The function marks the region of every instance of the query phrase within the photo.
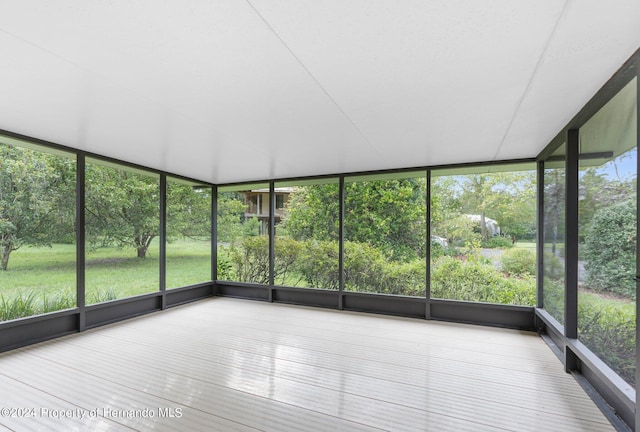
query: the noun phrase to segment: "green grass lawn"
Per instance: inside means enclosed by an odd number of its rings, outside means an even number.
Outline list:
[[[536,243],[534,242],[529,242],[517,241],[513,247],[527,249],[529,250],[536,251]]]
[[[50,247],[24,247],[11,254],[8,271],[0,271],[0,313],[4,310],[19,308],[14,300],[21,299],[22,309],[28,309],[23,304],[30,303],[35,309],[26,316],[36,313],[41,313],[43,304],[48,304],[47,310],[57,310],[75,306],[76,281],[75,268],[75,245],[65,245],[57,244]],[[106,247],[88,250],[86,258],[86,303],[90,304],[152,292],[159,291],[159,248],[157,242],[153,243],[145,259],[136,258],[136,250],[129,248]],[[208,241],[180,240],[167,244],[167,289],[175,288],[211,280],[210,245]]]
[[[172,242],[167,245],[167,266],[166,285],[167,289],[176,288],[211,280],[211,242],[206,241],[181,240]]]

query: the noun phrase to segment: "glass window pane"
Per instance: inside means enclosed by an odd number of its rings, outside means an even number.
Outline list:
[[[151,292],[159,290],[159,176],[139,170],[135,170],[93,159],[86,159],[86,187],[85,191],[86,203],[85,215],[86,221],[86,304],[92,304]]]
[[[345,182],[344,263],[345,290],[424,297],[426,292],[426,178],[425,172],[348,177]]]
[[[223,280],[263,284],[269,284],[269,184],[262,183],[245,185],[234,187],[219,187],[218,192],[217,208],[218,266],[217,271],[219,280]]]
[[[580,129],[579,238],[579,266],[578,323],[579,339],[624,379],[635,387],[635,352],[636,248],[637,202],[636,198],[637,168],[637,79],[634,79],[613,98]]]
[[[75,155],[49,149],[16,139],[0,136],[0,322],[76,307],[76,291],[75,198],[76,170]]]
[[[536,178],[533,164],[520,165],[482,166],[432,171],[431,196],[431,294],[433,298],[520,305],[534,305],[536,293]]]
[[[544,192],[543,201],[544,211],[543,236],[544,240],[543,255],[543,308],[562,325],[564,325],[565,287],[565,248],[564,244],[565,238],[565,209],[566,171],[565,167],[566,161],[566,143],[563,143],[559,148],[548,160],[544,161]]]
[[[167,234],[166,257],[166,288],[171,289],[203,282],[211,281],[211,218],[212,190],[210,186],[180,180],[172,178],[167,178]]]
[[[338,179],[324,179],[320,181],[284,182],[275,184],[276,203],[281,196],[282,206],[276,205],[276,225],[274,281],[276,285],[283,285],[337,290],[339,286],[339,186]]]

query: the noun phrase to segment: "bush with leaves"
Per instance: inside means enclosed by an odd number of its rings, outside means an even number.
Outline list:
[[[430,255],[431,259],[435,259],[444,256],[456,256],[461,255],[457,248],[448,245],[444,246],[439,242],[433,239],[431,241],[431,246]]]
[[[635,308],[633,304],[621,305],[617,302],[608,303],[582,295],[578,305],[578,325],[579,339],[592,351],[596,354],[626,381],[631,384],[635,385]]]
[[[386,263],[384,257],[380,251],[369,244],[356,242],[344,242],[344,269],[345,289],[349,291],[368,292],[379,292],[380,278]]]
[[[585,237],[584,253],[586,274],[586,284],[589,288],[599,291],[607,291],[623,295],[631,298],[635,298],[636,244],[636,199],[631,199],[601,209],[596,212],[587,230]]]
[[[507,237],[498,235],[498,236],[491,237],[486,240],[482,241],[482,248],[513,248],[513,243],[511,239]]]
[[[543,303],[544,309],[556,319],[560,324],[564,325],[564,307],[565,303],[564,294],[564,281],[545,277],[544,280],[544,286]]]
[[[388,262],[384,267],[378,285],[378,293],[423,297],[425,296],[426,276],[426,264],[425,260],[414,260],[412,261],[403,263],[397,262]]]
[[[412,296],[425,296],[426,262],[422,259],[417,259],[405,262],[399,262],[388,259],[377,249],[367,244],[355,242],[345,242],[345,289],[353,291]]]
[[[438,226],[437,233],[443,237],[447,238],[451,246],[461,246],[470,242],[477,242],[479,245],[481,241],[481,234],[475,231],[476,223],[468,217],[464,215],[459,215],[443,220]]]
[[[526,275],[535,276],[536,272],[536,256],[534,252],[526,249],[514,248],[516,249],[511,249],[504,252],[501,257],[502,271],[511,275],[522,276]]]
[[[337,290],[339,287],[339,259],[338,242],[334,241],[321,241],[309,240],[304,243],[296,268],[302,276],[306,286],[314,288]]]
[[[275,250],[274,265],[274,283],[277,285],[286,285],[297,286],[302,278],[296,271],[299,258],[302,256],[302,251],[306,246],[304,242],[300,242],[292,239],[284,238],[276,238],[274,246]]]
[[[233,280],[233,268],[228,255],[225,247],[219,247],[217,257],[217,280]]]
[[[75,292],[65,291],[53,294],[44,294],[40,297],[32,290],[28,290],[24,292],[18,292],[12,297],[7,296],[0,294],[0,321],[6,321],[43,314],[44,313],[53,312],[76,307],[76,297]]]
[[[244,282],[262,284],[269,284],[269,238],[262,236],[256,236],[254,237],[247,237],[232,245],[229,250],[229,257],[235,271],[235,281]]]
[[[564,265],[563,261],[551,252],[544,252],[543,259],[544,275],[549,278],[553,280],[562,280],[564,277]]]
[[[229,258],[238,281],[243,282],[262,284],[269,284],[269,239],[265,236],[252,236],[243,239],[229,248]],[[295,277],[295,266],[303,248],[302,243],[291,239],[276,239],[275,243],[274,276],[274,283],[278,285],[296,285],[295,281],[291,282],[288,278]]]
[[[481,260],[472,259],[466,260],[450,257],[442,257],[433,262],[431,269],[431,295],[435,298],[439,298],[493,303],[523,305],[534,306],[536,298],[536,287],[534,278],[527,276],[521,278],[507,277],[492,265],[488,265]]]

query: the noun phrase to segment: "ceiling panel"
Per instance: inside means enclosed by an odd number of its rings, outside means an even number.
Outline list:
[[[4,65],[0,70],[0,128],[187,176],[219,183],[535,156],[640,44],[640,1],[603,2],[595,0],[567,1],[453,0],[445,2],[362,0],[343,1],[279,0],[169,0],[161,2],[150,0],[25,0],[0,2],[0,52]]]
[[[598,0],[582,0],[569,2],[537,70],[521,106],[514,117],[514,121],[497,156],[498,159],[529,157],[527,149],[532,148],[540,151],[578,112],[615,72],[640,46],[640,1],[603,2]]]
[[[494,157],[555,25],[562,13],[563,3],[555,1],[527,2],[496,1],[488,2],[453,1],[443,2],[301,1],[251,0],[257,10],[371,142],[384,156],[375,167],[393,160],[397,165],[452,163],[460,160],[459,146],[465,147],[465,156],[474,160],[486,160]]]

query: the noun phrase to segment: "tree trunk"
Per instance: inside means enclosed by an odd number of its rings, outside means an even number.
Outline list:
[[[2,253],[0,265],[0,269],[3,271],[7,271],[8,267],[9,258],[11,253],[13,249],[12,247],[2,247]]]
[[[483,241],[487,241],[489,237],[487,232],[486,219],[485,213],[484,210],[481,213],[480,223],[481,225],[481,237]]]
[[[155,237],[155,235],[150,235],[142,234],[135,237],[135,244],[137,251],[137,257],[142,259],[146,258],[147,251],[151,243]]]
[[[146,246],[142,246],[137,248],[137,257],[142,259],[146,258],[147,247]]]

